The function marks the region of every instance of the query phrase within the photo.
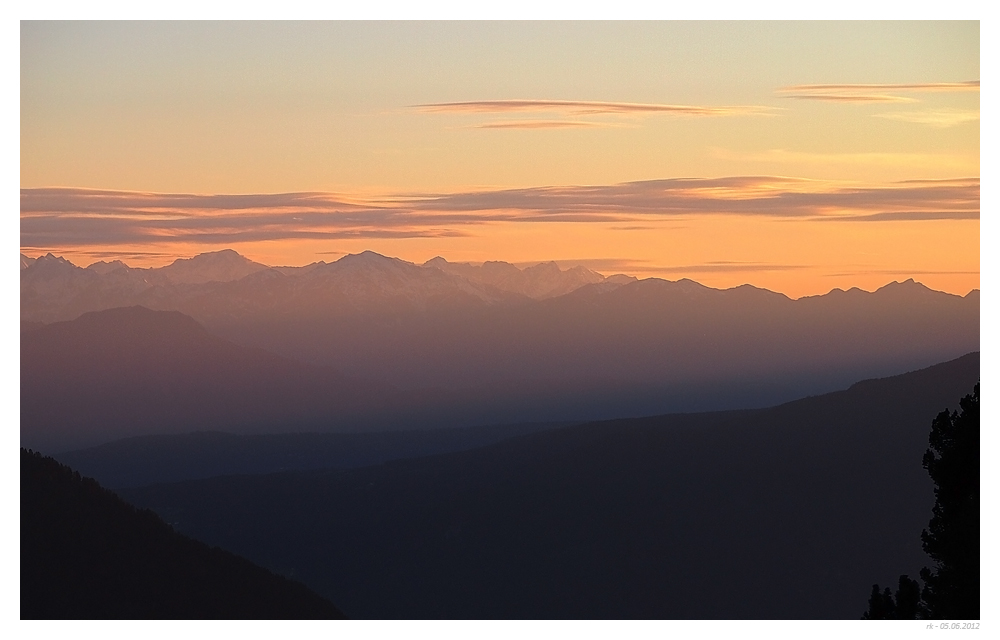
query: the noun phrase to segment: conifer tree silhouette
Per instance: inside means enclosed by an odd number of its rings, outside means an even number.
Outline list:
[[[919,583],[902,574],[899,578],[899,585],[894,598],[891,591],[887,586],[882,592],[878,584],[872,585],[872,591],[869,601],[869,608],[861,618],[866,619],[916,619],[920,610],[920,590]]]
[[[931,449],[926,452],[922,462],[935,484],[936,501],[929,527],[922,532],[923,548],[936,563],[935,568],[924,568],[920,574],[925,584],[922,595],[929,619],[979,619],[980,573],[979,567],[980,547],[979,529],[980,523],[980,443],[979,384],[973,394],[961,400],[961,413],[944,411],[934,421],[930,438]]]
[[[908,575],[900,575],[895,602],[895,615],[896,619],[915,619],[923,617],[923,605],[921,601],[920,586],[917,581],[909,578]]]
[[[923,458],[923,463],[935,485],[935,504],[929,526],[922,533],[923,549],[935,562],[935,568],[924,568],[919,572],[924,584],[923,589],[906,575],[901,575],[894,600],[888,587],[881,593],[878,584],[873,585],[868,608],[862,619],[979,619],[980,575],[979,565],[980,549],[979,525],[980,521],[980,434],[979,387],[977,383],[973,393],[960,400],[961,413],[945,410],[934,419],[929,439],[930,446]]]
[[[869,610],[863,615],[863,619],[895,619],[895,604],[889,587],[885,588],[884,592],[880,592],[879,584],[873,584],[872,591],[869,601]]]

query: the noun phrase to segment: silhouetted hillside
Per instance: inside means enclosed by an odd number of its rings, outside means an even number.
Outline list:
[[[58,460],[111,488],[134,487],[150,484],[237,474],[259,474],[283,471],[362,467],[397,459],[410,458],[475,448],[508,438],[567,425],[563,423],[528,423],[523,424],[410,431],[392,431],[365,433],[313,433],[242,435],[214,432],[141,436],[119,440],[91,448],[58,454]]]
[[[45,326],[44,323],[38,322],[27,321],[21,320],[20,331],[22,333],[39,329]]]
[[[858,616],[858,593],[896,578],[899,568],[927,563],[915,533],[926,524],[935,496],[921,464],[929,421],[979,380],[979,353],[919,371],[855,384],[850,389],[760,410],[684,414],[586,424],[517,437],[479,449],[344,471],[225,477],[124,491],[133,500],[154,509],[189,534],[295,576],[338,603],[353,618],[758,618],[852,619]]]
[[[37,327],[21,333],[21,442],[28,447],[71,448],[139,434],[188,432],[208,428],[222,429],[302,431],[319,423],[330,428],[348,426],[358,429],[367,425],[365,414],[377,408],[386,409],[399,402],[400,393],[386,384],[350,379],[328,368],[302,364],[259,350],[234,345],[207,333],[197,322],[179,313],[134,307],[85,314],[76,320]]]
[[[930,365],[979,349],[979,292],[962,297],[932,291],[914,281],[890,285],[872,293],[855,290],[796,300],[749,285],[720,291],[686,280],[671,282],[651,278],[609,289],[598,282],[561,296],[540,300],[496,296],[495,300],[459,292],[432,294],[411,282],[397,289],[373,284],[340,299],[316,269],[309,289],[291,279],[272,278],[264,294],[250,278],[221,285],[203,299],[176,305],[219,336],[304,361],[334,365],[355,375],[384,380],[404,389],[438,385],[450,388],[523,384],[558,395],[581,391],[563,407],[586,398],[609,398],[627,389],[632,391],[603,416],[640,415],[670,410],[759,406],[840,387],[856,380]],[[679,384],[690,387],[672,405],[658,401]],[[577,419],[581,416],[513,416],[510,420]],[[646,397],[633,393],[638,386],[657,389]],[[748,404],[744,398],[729,398],[730,392],[761,400]]]
[[[20,615],[24,619],[324,619],[344,617],[335,606],[299,583],[283,578],[226,551],[210,547],[179,534],[149,510],[137,510],[95,482],[52,460],[21,448]]]

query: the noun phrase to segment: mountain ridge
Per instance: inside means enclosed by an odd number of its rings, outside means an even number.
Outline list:
[[[139,306],[86,313],[72,321],[29,327],[21,334],[21,440],[26,446],[48,448],[142,433],[190,431],[193,425],[215,425],[246,429],[258,423],[273,426],[286,423],[288,427],[323,419],[332,425],[354,421],[366,425],[365,415],[377,407],[401,402],[401,393],[386,384],[347,377],[329,368],[299,363],[265,351],[236,345],[208,333],[196,320],[176,311],[156,311]]]
[[[44,283],[45,278],[70,280],[74,284],[84,281],[81,293],[86,294],[86,288],[107,288],[103,277],[121,270],[130,275],[133,281],[145,283],[145,289],[131,293],[155,297],[154,290],[158,287],[232,283],[262,271],[273,270],[284,275],[294,277],[326,273],[370,275],[371,271],[379,271],[386,277],[411,267],[425,271],[438,270],[451,276],[458,275],[462,267],[438,258],[419,265],[366,250],[357,254],[348,254],[333,262],[317,262],[301,267],[271,267],[248,259],[231,249],[203,253],[190,258],[178,258],[166,266],[150,268],[133,268],[120,260],[94,262],[84,270],[64,258],[48,254],[39,261],[21,254],[22,312],[23,319],[48,321],[71,319],[85,310],[100,310],[100,303],[88,303],[81,300],[62,311],[34,308],[32,304],[36,297],[30,289]],[[508,263],[496,262],[488,264],[501,265],[518,274],[518,284],[504,288],[504,279],[460,278],[459,287],[490,302],[496,301],[498,291],[541,298],[568,292],[579,286],[607,279],[600,274],[578,267],[562,271],[554,262],[522,269]],[[121,297],[113,306],[128,306],[129,299]],[[549,281],[545,283],[532,283],[532,276],[541,276]],[[58,264],[62,271],[52,268],[52,264]],[[414,269],[408,273],[425,275]],[[141,303],[141,297],[130,301]]]

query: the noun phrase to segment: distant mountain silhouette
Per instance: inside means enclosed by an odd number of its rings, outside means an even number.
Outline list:
[[[175,284],[193,284],[209,282],[227,282],[240,279],[253,273],[269,268],[265,265],[254,262],[242,256],[232,249],[227,249],[219,251],[204,253],[191,258],[183,259],[178,259],[169,265],[153,270]]]
[[[316,619],[344,618],[339,609],[300,583],[278,576],[240,557],[180,535],[149,510],[137,510],[100,485],[49,458],[22,448],[20,482],[20,618],[25,619]]]
[[[719,291],[688,280],[608,278],[584,285],[601,274],[578,269],[560,270],[553,262],[522,270],[500,262],[475,267],[434,259],[422,266],[368,252],[298,268],[261,268],[233,281],[174,283],[161,273],[174,267],[147,269],[116,268],[103,274],[76,266],[53,256],[43,256],[21,272],[21,319],[46,322],[75,318],[87,311],[134,305],[189,314],[211,332],[232,342],[412,390],[431,388],[461,390],[469,424],[578,420],[764,406],[838,388],[856,380],[924,367],[979,349],[979,291],[957,296],[931,290],[911,280],[890,284],[872,293],[856,289],[797,299],[747,285]],[[191,258],[191,265],[218,259],[237,265],[249,263],[233,251]]]
[[[73,319],[85,312],[125,306],[141,305],[159,309],[186,311],[203,308],[206,315],[221,314],[231,316],[234,310],[227,304],[240,299],[244,312],[270,308],[278,313],[305,312],[317,306],[335,309],[341,315],[355,311],[354,305],[375,302],[388,297],[390,303],[408,301],[423,305],[426,299],[458,294],[489,303],[508,298],[512,294],[431,268],[425,268],[369,251],[346,256],[333,263],[318,263],[300,268],[271,268],[249,260],[231,249],[178,260],[164,267],[144,269],[99,262],[84,270],[50,253],[39,258],[26,267],[22,257],[21,291],[22,319],[48,322]],[[226,286],[245,279],[241,286]]]
[[[48,323],[74,319],[87,312],[132,305],[121,301],[131,300],[148,291],[157,292],[169,287],[163,279],[160,285],[148,270],[127,268],[110,268],[109,262],[91,269],[83,269],[62,258],[49,253],[36,259],[27,268],[22,268],[20,277],[21,319]]]
[[[114,260],[112,261],[99,261],[91,264],[86,267],[89,270],[91,270],[103,275],[119,269],[129,269],[128,265],[120,260]]]
[[[479,266],[465,263],[451,263],[440,257],[436,257],[424,263],[424,267],[433,267],[448,273],[458,275],[471,281],[491,285],[502,290],[521,294],[534,299],[543,299],[563,295],[586,285],[608,281],[603,275],[579,266],[563,270],[554,262],[548,262],[521,269],[509,263],[498,261],[488,261]],[[614,282],[620,284],[637,279],[626,276],[619,276]]]
[[[935,496],[921,462],[930,421],[979,380],[979,354],[975,354],[900,376],[860,382],[843,391],[807,398],[768,409],[663,416],[586,424],[517,437],[474,450],[339,471],[224,477],[122,491],[131,500],[168,516],[181,531],[297,577],[357,618],[534,618],[855,619],[859,598],[875,580],[890,584],[902,567],[926,564],[916,532],[926,525]]]
[[[49,322],[73,319],[86,312],[153,302],[183,299],[202,291],[205,286],[237,280],[268,267],[249,260],[231,249],[176,260],[169,265],[158,268],[132,268],[120,260],[95,262],[84,269],[65,259],[49,253],[36,259],[21,255],[21,289],[22,319]]]
[[[39,329],[45,326],[44,323],[38,322],[25,321],[21,321],[20,329],[21,333],[22,333]]]
[[[28,447],[68,448],[142,434],[187,432],[208,428],[241,430],[245,432],[326,428],[363,428],[374,409],[386,411],[401,401],[399,392],[385,384],[348,378],[329,368],[302,364],[256,349],[237,346],[207,333],[198,323],[181,313],[132,307],[85,314],[74,321],[27,327],[21,334],[21,441]]]

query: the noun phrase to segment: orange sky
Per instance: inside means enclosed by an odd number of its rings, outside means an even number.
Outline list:
[[[853,286],[869,289],[911,277],[937,289],[963,294],[979,285],[979,24],[974,22],[812,23],[32,23],[21,26],[21,248],[29,257],[50,251],[82,264],[115,257],[141,267],[227,246],[267,264],[303,264],[369,249],[418,263],[438,255],[453,261],[559,262],[645,277],[690,278],[717,288],[749,283],[798,297]]]

